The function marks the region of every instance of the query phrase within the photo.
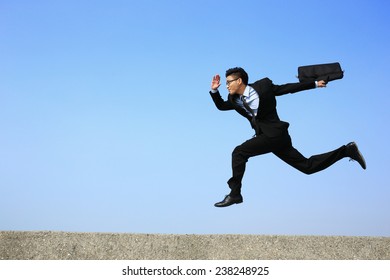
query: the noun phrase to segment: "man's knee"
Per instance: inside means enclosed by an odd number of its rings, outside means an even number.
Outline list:
[[[315,173],[316,172],[310,169],[304,169],[300,171],[307,175],[310,175]]]
[[[233,151],[232,154],[232,158],[239,158],[247,160],[248,158],[243,151],[242,152],[241,146],[237,146]]]

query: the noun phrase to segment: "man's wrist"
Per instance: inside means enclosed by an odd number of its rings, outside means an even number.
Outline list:
[[[218,91],[218,89],[211,89],[211,91],[209,92],[213,93],[217,93]]]

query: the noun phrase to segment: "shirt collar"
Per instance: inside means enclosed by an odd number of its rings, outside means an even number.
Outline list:
[[[245,98],[248,98],[250,96],[250,92],[251,88],[249,85],[247,85],[244,91],[243,96],[245,96]]]

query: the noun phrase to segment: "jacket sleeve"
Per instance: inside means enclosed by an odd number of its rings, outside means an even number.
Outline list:
[[[275,96],[278,96],[290,93],[295,93],[301,91],[312,89],[313,89],[316,87],[315,82],[306,82],[302,83],[289,83],[282,85],[273,85],[273,91]]]
[[[233,104],[228,100],[227,101],[223,100],[219,92],[220,91],[218,91],[214,93],[213,94],[210,90],[210,94],[217,108],[222,111],[233,110],[234,108]]]

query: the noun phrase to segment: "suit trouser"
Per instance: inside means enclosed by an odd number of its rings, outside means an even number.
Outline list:
[[[227,181],[231,191],[230,195],[234,196],[240,194],[241,190],[241,182],[244,175],[246,164],[249,158],[255,156],[272,152],[278,157],[293,167],[306,174],[311,174],[325,169],[346,156],[345,151],[347,146],[342,146],[335,150],[322,154],[314,155],[309,158],[304,157],[301,153],[292,146],[291,138],[287,131],[284,135],[272,138],[268,137],[263,134],[246,141],[235,148],[232,154],[232,177]]]

